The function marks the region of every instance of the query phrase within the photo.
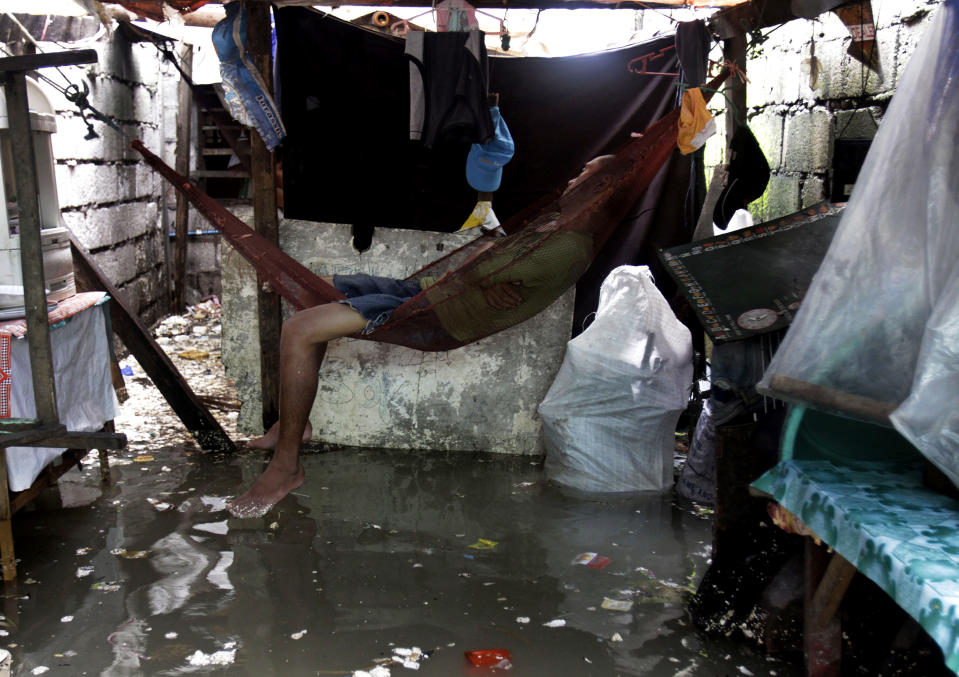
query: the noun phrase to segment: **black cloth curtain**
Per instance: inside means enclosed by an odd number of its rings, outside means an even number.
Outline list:
[[[470,144],[458,138],[444,139],[429,150],[409,138],[409,67],[402,39],[363,29],[311,8],[287,7],[276,10],[276,68],[280,108],[288,134],[282,146],[285,217],[351,224],[356,228],[392,227],[453,232],[462,225],[476,201],[476,194],[465,181],[465,160]],[[640,132],[677,105],[677,78],[630,74],[626,65],[637,57],[666,50],[666,54],[649,60],[649,71],[678,73],[679,65],[673,34],[624,48],[578,56],[547,58],[490,56],[490,91],[500,94],[500,108],[514,139],[516,151],[493,198],[494,209],[501,222],[566,184],[591,158],[613,151],[634,132]],[[654,247],[672,246],[688,241],[683,214],[690,174],[688,161],[679,168],[665,167],[630,217],[624,222],[578,288],[576,329],[596,306],[599,284],[616,264],[657,265]],[[675,204],[661,204],[664,194]]]

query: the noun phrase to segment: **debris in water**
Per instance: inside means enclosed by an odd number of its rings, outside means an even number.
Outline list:
[[[370,671],[360,670],[354,671],[352,677],[390,677],[390,669],[383,666],[377,666]]]
[[[121,585],[115,582],[107,583],[102,582],[98,582],[92,585],[91,584],[91,589],[106,592],[113,592],[121,590]]]
[[[81,556],[89,553],[93,550],[92,549],[91,547],[84,547],[76,550],[76,555]]]
[[[178,637],[178,633],[174,632],[168,632],[163,636],[167,639],[175,639]]]
[[[504,649],[493,649],[489,650],[477,650],[464,652],[467,659],[473,666],[482,667],[489,667],[493,669],[499,669],[508,670],[512,668],[511,657],[509,652]]]
[[[478,550],[492,550],[498,545],[497,541],[481,538],[474,543],[467,547]]]
[[[291,634],[291,638],[295,640],[298,640],[302,638],[306,635],[308,631],[307,629],[303,629],[303,630],[296,632],[295,632]]]
[[[76,578],[82,578],[92,574],[94,570],[94,566],[82,566],[77,568],[76,573]]]
[[[623,642],[623,638],[619,632],[615,633],[611,636],[611,641],[616,642]]]
[[[200,360],[209,358],[209,353],[205,351],[192,349],[188,350],[182,351],[176,354],[181,358],[191,360]]]
[[[531,618],[524,616],[520,616],[516,618],[516,622],[522,624],[526,624],[530,623]]]
[[[74,616],[70,615],[68,615],[61,617],[61,619],[60,619],[62,623],[66,623],[70,622],[74,620]]]
[[[49,671],[49,667],[40,665],[36,667],[32,669],[32,674],[37,675],[43,674]]]
[[[141,454],[134,457],[133,461],[136,463],[140,463],[151,462],[155,460],[155,456],[148,454]]]
[[[629,611],[633,605],[632,600],[617,600],[604,597],[601,607],[608,610],[621,611]]]
[[[596,569],[601,569],[606,566],[611,562],[611,559],[593,552],[587,552],[578,554],[570,564],[581,564]]]
[[[554,619],[543,624],[543,626],[551,628],[556,628],[563,627],[567,624],[565,619]]]
[[[221,650],[208,654],[198,650],[193,654],[186,657],[189,664],[193,666],[228,665],[233,664],[235,660],[236,650],[235,648]]]
[[[174,507],[171,503],[164,502],[154,498],[148,498],[146,499],[154,509],[161,512],[170,510]]]
[[[141,559],[146,558],[149,554],[149,550],[135,550],[131,551],[124,548],[111,550],[111,554],[126,559]]]

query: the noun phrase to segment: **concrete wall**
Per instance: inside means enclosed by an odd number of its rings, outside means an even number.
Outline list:
[[[840,19],[830,12],[820,15],[816,21],[796,20],[774,30],[763,29],[769,40],[748,52],[747,121],[762,146],[773,173],[764,196],[749,206],[756,221],[774,219],[829,198],[834,140],[838,138],[872,138],[877,130],[873,120],[880,121],[910,57],[941,0],[871,0],[882,71],[881,77],[845,53],[852,39]],[[723,134],[717,134],[706,145],[707,178],[712,176],[711,167],[723,161],[726,141]],[[804,63],[814,52],[822,67],[814,87],[804,69]],[[721,99],[715,99],[712,108],[722,107]],[[710,58],[721,59],[718,50]]]
[[[543,454],[537,406],[547,391],[561,363],[571,328],[573,291],[528,322],[452,352],[426,353],[391,345],[347,339],[332,342],[320,372],[319,393],[311,415],[315,441],[339,445],[401,449],[470,450],[516,454]],[[365,272],[402,278],[473,237],[476,233],[446,234],[389,229],[377,229],[371,249],[359,254],[352,246],[349,226],[285,220],[280,225],[281,246],[317,274]],[[228,376],[234,380],[242,405],[237,424],[239,432],[250,435],[261,433],[259,374],[260,347],[255,316],[255,274],[242,258],[225,244],[222,258],[223,310],[223,359]]]

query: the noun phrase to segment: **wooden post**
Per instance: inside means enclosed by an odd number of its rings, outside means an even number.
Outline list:
[[[12,513],[9,490],[8,477],[8,469],[6,459],[6,448],[0,448],[0,570],[2,570],[2,577],[4,581],[13,581],[16,577],[16,568],[12,530]]]
[[[738,124],[746,124],[747,101],[746,94],[746,83],[735,74],[728,79],[724,90],[727,97],[726,108],[726,127],[727,149]],[[746,37],[744,33],[739,34],[723,41],[723,56],[725,60],[735,64],[745,73],[746,69]]]
[[[21,264],[23,280],[27,334],[37,417],[41,424],[53,424],[59,421],[57,408],[42,258],[41,225],[33,134],[31,132],[25,74],[22,70],[7,73],[5,90],[12,156],[14,160],[14,175],[18,196]]]
[[[275,292],[264,290],[264,280],[258,278],[257,302],[261,359],[260,370],[263,429],[267,429],[278,419],[279,407],[279,344],[282,320],[280,298]],[[250,129],[253,190],[254,229],[273,243],[279,245],[279,227],[277,214],[275,158],[273,152],[268,150],[259,134]],[[246,7],[247,13],[247,46],[248,52],[268,88],[272,90],[272,71],[270,6],[265,3],[248,3]]]
[[[838,600],[832,614],[824,621],[826,604],[816,598],[817,590],[824,578],[827,568],[828,556],[824,546],[818,546],[812,539],[807,537],[805,556],[804,613],[804,651],[807,677],[841,677],[841,655],[842,643],[840,619],[833,613],[838,606]],[[844,568],[840,563],[838,568],[841,572]],[[833,591],[834,586],[826,585]],[[845,593],[845,585],[841,590]]]
[[[174,287],[172,312],[180,313],[185,304],[186,270],[186,260],[189,218],[189,202],[177,191],[176,200],[174,262]],[[191,150],[190,145],[192,129],[192,94],[190,84],[182,74],[178,87],[177,135],[175,165],[176,171],[185,176],[189,175]],[[185,75],[192,77],[193,46],[185,42],[180,53],[181,67]]]

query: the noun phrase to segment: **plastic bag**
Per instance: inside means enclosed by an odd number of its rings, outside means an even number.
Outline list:
[[[602,284],[596,318],[586,331],[569,342],[564,362],[540,407],[547,453],[546,470],[551,480],[576,489],[591,492],[622,492],[669,489],[672,485],[674,434],[678,417],[687,405],[692,377],[692,345],[689,331],[676,318],[654,283],[648,267],[621,266],[613,270]]]
[[[776,385],[792,379],[833,395],[833,407],[814,399],[808,403],[835,413],[882,420],[884,412],[899,431],[946,474],[959,484],[959,415],[955,406],[959,388],[959,229],[959,153],[955,152],[959,129],[959,1],[947,0],[940,8],[909,63],[873,143],[832,245],[786,338],[759,386],[761,390],[789,400],[792,394]]]
[[[959,156],[955,151],[959,133],[959,58],[957,1],[944,2],[911,59],[874,140],[831,246],[783,343],[760,384],[760,391],[785,399],[798,400],[840,415],[883,421],[910,395],[926,330],[940,322],[942,295],[959,259]],[[938,405],[954,407],[954,398],[941,401]]]

